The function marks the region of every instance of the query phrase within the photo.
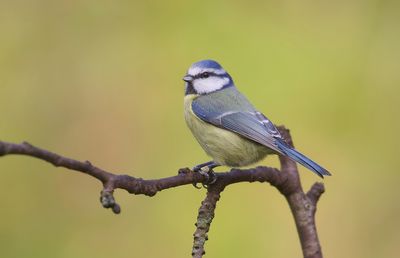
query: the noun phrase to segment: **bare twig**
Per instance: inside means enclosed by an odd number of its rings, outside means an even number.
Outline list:
[[[295,220],[305,258],[323,258],[317,235],[314,218],[318,199],[324,191],[323,183],[315,183],[306,195],[302,189],[296,164],[286,157],[280,157],[281,171],[268,167],[258,167],[251,169],[233,169],[229,172],[216,173],[217,181],[208,187],[206,196],[200,207],[197,220],[192,253],[193,257],[200,258],[205,253],[204,248],[211,222],[214,216],[216,204],[220,197],[220,194],[228,185],[241,182],[268,182],[275,187],[286,197]],[[114,189],[123,189],[132,194],[142,194],[148,196],[154,196],[158,191],[188,184],[205,183],[207,179],[199,173],[194,172],[187,168],[180,169],[178,175],[159,179],[147,180],[130,176],[111,173],[93,165],[88,161],[78,161],[34,146],[26,142],[19,144],[0,141],[0,156],[15,154],[30,156],[46,161],[57,167],[62,167],[87,174],[101,181],[103,185],[100,200],[104,208],[111,208],[114,213],[120,213],[120,207],[115,201],[113,195]],[[288,143],[292,144],[288,129],[280,127],[280,131]]]

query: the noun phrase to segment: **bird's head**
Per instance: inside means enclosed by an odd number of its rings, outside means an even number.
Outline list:
[[[194,94],[204,95],[229,87],[233,86],[233,81],[229,74],[224,70],[220,64],[215,61],[211,60],[203,60],[193,64],[189,69],[187,73],[183,78],[185,82],[185,95]]]

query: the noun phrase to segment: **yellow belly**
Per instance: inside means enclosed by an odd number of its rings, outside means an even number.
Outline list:
[[[194,95],[186,95],[184,101],[185,119],[188,126],[199,143],[208,155],[218,164],[233,167],[247,166],[260,160],[265,157],[269,153],[273,153],[269,149],[255,142],[244,138],[233,132],[223,129],[217,127],[203,121],[194,114],[191,107],[192,101],[198,96]]]

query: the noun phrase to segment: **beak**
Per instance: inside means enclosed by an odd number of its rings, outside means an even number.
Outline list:
[[[185,82],[189,83],[192,82],[194,78],[192,78],[194,77],[190,75],[186,75],[182,78]]]

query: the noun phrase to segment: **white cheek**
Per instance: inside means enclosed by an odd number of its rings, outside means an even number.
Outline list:
[[[229,82],[229,78],[210,77],[209,78],[203,79],[198,79],[193,82],[193,86],[195,89],[197,93],[201,94],[208,93],[216,91],[220,89]]]

